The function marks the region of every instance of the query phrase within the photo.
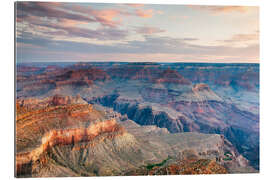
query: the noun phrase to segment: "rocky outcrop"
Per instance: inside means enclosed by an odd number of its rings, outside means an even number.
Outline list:
[[[79,66],[72,66],[68,68],[59,68],[61,69],[56,68],[55,70],[49,68],[49,71],[45,71],[41,73],[33,75],[18,75],[17,79],[19,90],[18,95],[19,97],[24,96],[22,97],[29,96],[40,96],[57,89],[65,87],[69,87],[74,90],[84,87],[89,87],[93,85],[97,80],[102,82],[110,80],[110,77],[103,70],[92,67],[92,66],[83,67]]]
[[[259,73],[255,71],[248,69],[249,70],[239,73],[238,73],[235,75],[224,75],[214,81],[216,85],[228,87],[230,87],[236,90],[236,91],[240,90],[255,91],[259,86]]]
[[[59,95],[42,99],[29,99],[24,102],[20,100],[17,104],[16,129],[16,177],[23,177],[79,176],[110,175],[120,175],[151,163],[157,163],[169,156],[172,157],[172,162],[176,162],[178,155],[187,151],[194,151],[200,158],[209,159],[222,159],[217,162],[222,167],[229,163],[222,160],[225,157],[224,152],[230,153],[230,158],[229,162],[236,167],[243,167],[245,171],[246,164],[239,164],[237,159],[240,159],[236,150],[220,135],[214,135],[194,133],[180,133],[170,134],[166,128],[160,128],[154,125],[148,126],[141,126],[115,112],[111,109],[85,103],[79,104],[82,100],[79,96],[75,97],[64,97]],[[158,113],[153,111],[152,115],[158,120]],[[134,116],[141,116],[148,113],[144,112]],[[107,97],[110,99],[115,97]],[[244,162],[244,157],[241,162]],[[136,175],[143,175],[139,173]]]
[[[88,86],[93,84],[93,82],[98,80],[101,81],[105,81],[110,79],[110,77],[103,71],[99,69],[93,68],[89,69],[82,69],[68,70],[62,74],[58,76],[57,77],[55,81],[57,86],[66,85],[73,85],[71,84],[78,85],[86,85]]]
[[[258,164],[259,153],[254,153],[258,151],[258,143],[256,140],[259,136],[255,126],[258,117],[251,113],[243,111],[232,105],[222,101],[205,100],[207,97],[206,93],[213,93],[207,85],[195,85],[193,89],[201,98],[196,99],[194,102],[180,101],[170,104],[171,108],[165,108],[161,106],[149,105],[140,105],[139,102],[122,99],[116,95],[106,96],[95,101],[104,105],[105,106],[113,107],[114,110],[124,115],[126,114],[128,118],[141,125],[155,125],[161,128],[167,128],[171,133],[184,132],[198,132],[219,134],[223,134],[226,138],[230,140],[240,153],[250,160],[250,163],[257,168]],[[252,156],[248,152],[252,151],[254,152]],[[246,125],[250,123],[250,127]],[[203,99],[203,102],[198,100]],[[193,100],[190,97],[189,100]],[[174,108],[177,111],[173,111]]]
[[[190,81],[186,79],[175,70],[170,69],[166,69],[168,70],[165,70],[159,75],[157,79],[154,79],[154,82],[157,83],[172,83],[186,85],[190,85],[191,83]]]
[[[17,74],[22,77],[24,77],[26,75],[33,75],[37,74],[41,72],[43,72],[44,68],[40,67],[38,67],[27,65],[23,65],[21,64],[17,66]]]
[[[168,174],[201,174],[216,173],[256,172],[253,168],[248,165],[248,161],[240,155],[234,147],[223,135],[211,134],[204,134],[192,132],[170,134],[157,127],[153,128],[153,126],[149,132],[148,126],[141,126],[130,120],[127,120],[120,123],[127,129],[125,130],[135,136],[138,142],[144,141],[143,142],[149,146],[152,146],[152,151],[161,153],[166,152],[160,161],[149,161],[146,166],[141,167],[131,171],[132,173],[128,172],[129,175],[142,174],[146,175],[149,174],[167,174],[163,171],[158,171],[164,168],[168,168],[172,165],[180,171],[173,172],[168,169]],[[204,163],[199,166],[192,166],[201,161],[209,162],[205,164]],[[212,162],[212,164],[215,168],[208,169],[208,163]],[[186,171],[185,170],[190,168],[190,170]],[[195,167],[199,168],[197,171]],[[166,164],[164,161],[166,158]],[[170,150],[174,149],[173,152]]]
[[[158,69],[159,65],[157,64],[144,64],[146,63],[139,64],[129,63],[125,65],[119,65],[111,68],[107,70],[108,74],[113,78],[119,79],[130,80],[142,80],[151,81],[155,78],[157,78],[162,71],[163,70]]]
[[[206,84],[195,84],[192,89],[194,92],[209,91],[207,92],[211,91],[208,85]]]
[[[68,96],[66,97],[57,95],[55,96],[42,99],[37,99],[33,98],[24,100],[18,100],[16,104],[16,166],[16,172],[17,176],[28,176],[32,174],[35,166],[49,163],[43,158],[47,156],[50,151],[56,147],[65,146],[77,149],[91,147],[104,140],[110,140],[125,134],[124,128],[117,123],[115,118],[107,116],[102,112],[97,110],[91,105],[82,100],[79,96],[73,97]],[[82,143],[86,143],[86,145],[79,145]]]
[[[108,70],[108,72],[111,76],[113,78],[118,78],[128,80],[142,80],[147,81],[151,83],[169,83],[186,85],[190,85],[192,83],[191,82],[183,77],[180,73],[175,70],[169,69],[171,68],[165,69],[161,68],[161,66],[157,64],[153,63],[130,63],[125,65],[114,67]]]
[[[29,174],[32,172],[24,172],[26,166],[30,166],[41,159],[41,155],[46,154],[49,149],[55,146],[64,145],[69,145],[73,146],[78,143],[83,142],[89,142],[94,140],[98,136],[102,134],[107,134],[105,139],[110,139],[116,136],[121,135],[125,132],[121,126],[117,124],[115,119],[111,119],[113,120],[109,120],[93,124],[86,128],[66,129],[56,130],[52,130],[46,133],[42,138],[40,146],[28,152],[18,153],[16,156],[16,174],[19,175],[27,173]]]
[[[183,124],[180,121],[185,119],[185,117],[178,113],[179,117],[175,113],[173,117],[167,112],[165,112],[161,110],[159,111],[153,110],[151,106],[143,106],[138,103],[121,99],[117,99],[117,95],[112,95],[110,96],[106,96],[102,98],[96,99],[95,102],[99,103],[105,106],[111,107],[116,111],[124,115],[126,114],[128,118],[133,120],[137,123],[141,125],[155,125],[161,128],[166,128],[171,132],[175,133],[176,132],[183,132],[184,130]]]
[[[74,104],[87,104],[87,102],[82,99],[81,99],[80,95],[78,95],[74,98],[70,97],[72,96],[67,96],[55,95],[55,97],[54,95],[50,101],[49,99],[49,104],[51,104],[55,106],[63,105]]]
[[[75,104],[87,104],[87,102],[82,99],[79,94],[75,97],[69,96],[64,96],[57,94],[56,95],[41,99],[35,98],[29,98],[17,99],[16,102],[18,109],[16,110],[20,110],[20,108],[34,109],[47,107],[52,106],[57,106]]]
[[[50,72],[61,71],[62,68],[58,66],[54,65],[49,65],[45,68],[44,72],[47,72],[45,73]]]
[[[85,102],[79,96],[73,97],[54,96],[49,98],[39,99],[31,98],[18,100],[16,104],[16,146],[17,153],[23,151],[26,149],[32,149],[40,144],[40,140],[43,135],[48,132],[54,129],[75,128],[87,127],[91,124],[97,121],[102,121],[108,119],[108,118],[98,111],[94,109],[92,105]]]

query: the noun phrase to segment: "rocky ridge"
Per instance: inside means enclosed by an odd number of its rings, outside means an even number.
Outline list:
[[[83,176],[106,175],[123,175],[128,172],[147,165],[151,163],[157,163],[168,157],[173,157],[170,163],[174,163],[181,152],[192,150],[198,155],[199,159],[205,158],[214,160],[223,167],[228,163],[219,159],[225,158],[224,153],[227,152],[231,154],[231,163],[246,170],[246,164],[240,164],[237,159],[239,155],[235,149],[220,135],[212,135],[192,133],[182,133],[170,134],[166,129],[153,126],[141,126],[113,111],[100,107],[97,110],[95,105],[85,103],[81,104],[75,102],[84,102],[80,97],[65,97],[59,96],[50,97],[43,99],[30,100],[18,103],[16,130],[16,177],[40,177],[63,176]],[[218,171],[214,171],[211,173],[218,173]]]

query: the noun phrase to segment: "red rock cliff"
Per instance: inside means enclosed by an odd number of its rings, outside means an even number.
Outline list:
[[[16,156],[16,173],[19,174],[22,172],[27,164],[30,164],[38,160],[42,154],[46,153],[48,149],[57,145],[73,145],[77,143],[91,141],[98,136],[105,133],[109,133],[108,138],[113,138],[116,136],[121,135],[125,132],[124,128],[117,124],[115,119],[110,119],[112,120],[108,120],[92,124],[87,128],[78,128],[70,129],[52,130],[44,135],[42,138],[42,142],[40,146],[28,152],[18,153]]]

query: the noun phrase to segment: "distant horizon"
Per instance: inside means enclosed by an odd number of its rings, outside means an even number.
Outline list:
[[[29,61],[25,62],[15,62],[18,64],[37,63],[180,63],[187,64],[191,63],[204,64],[261,64],[258,62],[194,62],[181,62],[177,61],[173,62],[169,62],[155,61],[157,62],[149,61],[30,61],[32,62]]]

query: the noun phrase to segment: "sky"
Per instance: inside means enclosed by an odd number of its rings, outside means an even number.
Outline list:
[[[143,61],[152,62],[186,62],[235,63],[259,63],[259,8],[254,6],[209,6],[141,4],[76,3],[44,2],[16,2],[16,53],[17,62],[58,62],[81,61],[120,61],[127,62],[134,61],[139,62]]]

